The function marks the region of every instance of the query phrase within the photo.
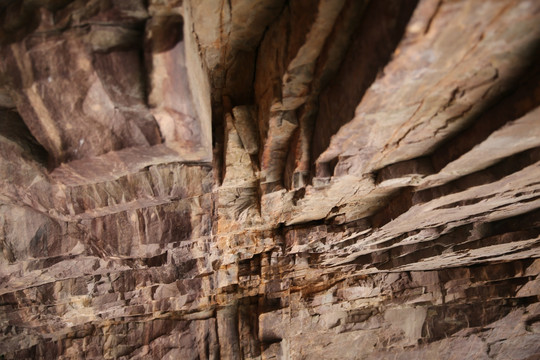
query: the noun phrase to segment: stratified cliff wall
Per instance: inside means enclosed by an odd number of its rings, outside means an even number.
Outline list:
[[[535,0],[260,0],[45,0],[2,0],[0,12],[0,359],[540,359],[540,2]]]

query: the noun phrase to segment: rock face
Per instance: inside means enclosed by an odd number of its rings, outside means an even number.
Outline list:
[[[0,359],[540,359],[540,2],[536,0],[290,0],[148,0],[3,0],[0,7]]]

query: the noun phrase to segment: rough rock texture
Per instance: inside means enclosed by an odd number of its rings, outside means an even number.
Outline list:
[[[261,0],[45,0],[0,0],[0,359],[540,359],[540,3],[536,0]]]

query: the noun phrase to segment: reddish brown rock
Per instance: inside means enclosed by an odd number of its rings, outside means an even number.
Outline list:
[[[0,1],[0,268],[0,359],[11,359],[536,359],[540,353],[540,178],[539,6],[536,0],[467,1],[285,1],[70,0],[64,1]]]

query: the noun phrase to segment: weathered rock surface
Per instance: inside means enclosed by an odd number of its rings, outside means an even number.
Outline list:
[[[417,1],[295,0],[233,1],[117,0],[8,1],[0,1],[0,348],[1,359],[540,359],[540,2],[533,0],[421,0]]]

